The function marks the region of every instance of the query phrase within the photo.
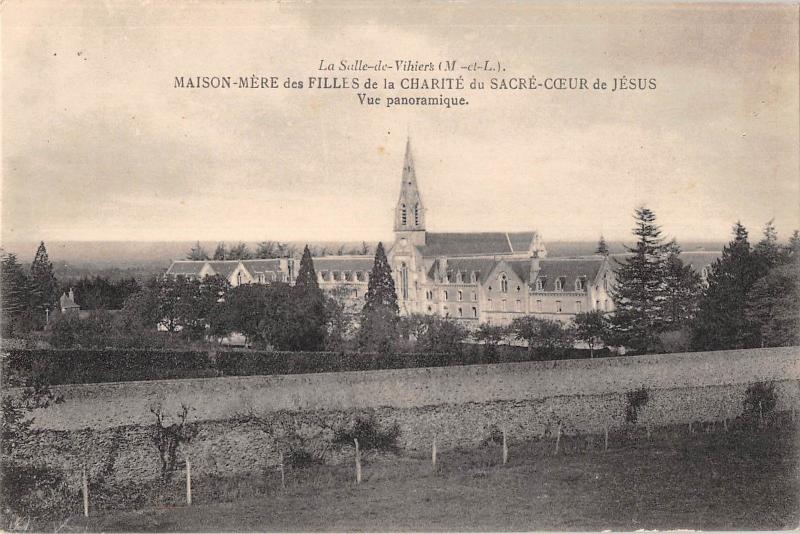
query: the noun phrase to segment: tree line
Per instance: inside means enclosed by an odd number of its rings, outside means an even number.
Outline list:
[[[295,245],[284,242],[267,240],[257,243],[255,250],[251,250],[245,242],[239,242],[233,245],[229,245],[224,242],[219,242],[211,254],[197,241],[186,255],[186,260],[203,261],[266,259],[271,259],[295,257],[299,251]],[[363,240],[359,246],[349,246],[345,244],[329,247],[325,245],[313,245],[308,248],[313,256],[340,255],[369,255],[372,250],[372,246]]]

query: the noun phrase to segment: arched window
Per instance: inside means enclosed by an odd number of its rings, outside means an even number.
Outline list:
[[[402,297],[404,300],[407,299],[409,294],[408,289],[408,269],[405,263],[402,263],[401,266],[400,273],[402,293]]]
[[[401,225],[405,226],[407,223],[407,209],[405,204],[401,204]]]
[[[504,273],[500,275],[500,279],[501,291],[503,293],[507,293],[508,291],[508,279],[505,273]]]
[[[243,277],[242,272],[238,272],[237,275],[237,285],[241,285],[243,281]]]
[[[463,299],[463,293],[460,289],[457,293],[458,299],[458,301],[462,301]]]

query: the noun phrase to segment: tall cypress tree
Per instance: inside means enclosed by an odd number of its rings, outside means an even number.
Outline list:
[[[59,294],[58,284],[53,272],[53,268],[48,255],[44,242],[42,241],[38,248],[34,259],[31,265],[30,274],[31,289],[33,297],[33,301],[37,326],[43,326],[45,322],[46,314],[55,309]]]
[[[752,252],[748,237],[748,232],[741,223],[737,222],[733,228],[734,238],[723,250],[722,256],[712,265],[708,278],[708,286],[700,304],[692,335],[692,343],[695,348],[701,350],[715,350],[754,347],[760,344],[757,326],[745,314],[747,293],[763,273],[763,262]]]
[[[2,326],[2,336],[8,338],[27,333],[32,328],[31,317],[31,298],[30,281],[18,262],[15,254],[11,253],[2,255],[0,278],[0,297],[2,304],[0,311],[0,326]]]
[[[325,344],[327,333],[326,327],[327,315],[326,298],[319,286],[310,250],[306,244],[303,253],[292,293],[293,297],[292,309],[293,323],[292,331],[296,334],[292,343],[295,348],[301,350],[321,350]]]
[[[388,352],[394,349],[398,335],[399,309],[396,291],[391,269],[382,243],[378,243],[373,266],[370,276],[365,304],[362,310],[361,323],[359,334],[359,343],[362,349],[367,351]]]
[[[615,312],[612,322],[613,332],[617,342],[637,352],[644,352],[656,346],[658,333],[662,330],[665,323],[665,263],[668,246],[664,243],[659,226],[655,223],[656,215],[646,207],[640,207],[635,210],[636,225],[633,232],[637,239],[636,247],[625,247],[632,254],[623,261],[617,261],[618,267],[615,271],[615,281],[612,291],[615,304]]]

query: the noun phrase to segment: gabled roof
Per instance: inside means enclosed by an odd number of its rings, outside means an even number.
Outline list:
[[[315,271],[360,271],[371,272],[374,262],[373,256],[367,255],[343,255],[341,256],[330,256],[314,257],[313,260]]]
[[[198,276],[205,265],[208,262],[204,260],[177,260],[172,262],[166,273],[172,275],[177,276],[181,275],[186,276]]]
[[[281,271],[280,259],[254,259],[252,260],[242,260],[241,262],[246,269],[252,274]]]
[[[505,260],[505,261],[516,275],[524,282],[530,282],[531,259],[525,260]]]
[[[537,232],[521,232],[513,233],[497,232],[475,233],[442,233],[426,232],[426,245],[418,247],[424,257],[432,257],[445,256],[449,257],[466,256],[485,256],[517,254],[525,254],[529,249],[531,244]]]
[[[604,261],[603,257],[600,256],[592,258],[568,258],[546,259],[540,260],[540,270],[537,275],[538,279],[545,279],[545,283],[543,287],[543,291],[555,291],[555,282],[557,278],[564,277],[563,291],[574,291],[576,280],[581,277],[585,278],[587,284],[593,282],[597,275]]]
[[[241,262],[240,260],[218,260],[216,261],[212,261],[202,262],[208,264],[213,270],[215,274],[219,275],[227,279],[235,270]]]
[[[60,305],[61,309],[79,309],[80,307],[67,293],[63,293],[60,299]]]

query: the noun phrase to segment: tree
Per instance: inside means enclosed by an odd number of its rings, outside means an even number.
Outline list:
[[[578,313],[574,319],[574,331],[576,339],[584,342],[589,346],[590,352],[590,358],[593,358],[595,347],[601,344],[608,338],[609,330],[609,324],[604,312],[597,310],[588,312]]]
[[[485,352],[491,362],[495,362],[497,355],[497,348],[506,338],[509,334],[508,328],[500,325],[494,325],[482,322],[473,335],[476,341],[484,344]]]
[[[365,304],[362,310],[361,325],[359,332],[359,346],[364,350],[372,352],[387,352],[394,349],[397,341],[399,308],[395,286],[391,271],[382,242],[378,242],[374,262],[369,281]]]
[[[112,317],[106,310],[94,310],[87,318],[81,318],[77,313],[55,313],[50,323],[47,327],[49,343],[56,349],[83,348],[105,348],[113,343]]]
[[[763,263],[752,252],[745,227],[738,221],[733,228],[734,238],[723,250],[722,257],[716,260],[710,270],[707,289],[701,300],[692,332],[692,346],[699,350],[714,350],[755,347],[760,345],[758,327],[745,313],[748,292],[759,278],[764,274]]]
[[[415,314],[403,318],[400,322],[405,335],[414,338],[415,345],[414,350],[418,352],[448,354],[460,354],[462,350],[462,344],[468,334],[467,329],[456,321],[432,315]]]
[[[225,259],[234,260],[245,260],[252,259],[253,256],[247,245],[243,242],[239,242],[234,246],[230,249]]]
[[[606,242],[603,235],[601,234],[595,253],[607,256],[609,255],[609,250]]]
[[[532,316],[524,316],[513,319],[509,329],[517,339],[525,341],[528,345],[530,352],[539,352],[551,357],[559,355],[565,350],[571,347],[573,343],[570,329],[564,326],[561,322],[547,319],[542,319]]]
[[[276,250],[276,243],[273,241],[263,241],[257,244],[257,248],[255,253],[255,257],[259,259],[270,259],[279,257]]]
[[[616,309],[612,321],[612,327],[617,342],[640,353],[655,348],[658,343],[658,333],[663,329],[666,319],[666,301],[665,260],[669,245],[664,244],[660,228],[655,224],[656,215],[646,207],[640,207],[635,210],[636,225],[633,232],[637,239],[635,248],[625,247],[632,254],[623,261],[617,261],[618,267],[615,271],[615,284],[611,287]]]
[[[746,295],[745,316],[758,330],[762,346],[790,346],[800,344],[800,260],[796,257],[792,264],[781,265],[771,269],[767,275],[756,281]]]
[[[0,278],[0,297],[2,305],[0,321],[2,328],[2,337],[6,339],[28,333],[33,327],[33,318],[31,313],[32,295],[29,279],[18,262],[15,254],[11,253],[2,255]]]
[[[196,243],[190,250],[186,257],[187,260],[202,261],[209,260],[208,252],[203,248],[198,240]]]
[[[364,241],[362,241],[358,254],[363,255],[367,255],[369,254],[371,249],[369,245]]]
[[[269,287],[261,284],[244,284],[231,289],[226,297],[225,312],[228,322],[228,328],[245,336],[246,344],[256,343],[265,344],[267,340],[260,336],[264,311],[269,303]]]
[[[228,253],[224,242],[220,242],[216,248],[213,256],[213,260],[218,261],[224,260],[228,259]]]
[[[753,255],[762,263],[761,267],[765,273],[770,269],[786,262],[788,258],[789,251],[779,245],[778,240],[777,231],[774,225],[774,219],[766,223],[763,230],[763,237],[753,248]]]
[[[681,248],[673,241],[669,246],[667,256],[665,260],[664,285],[665,292],[664,311],[664,329],[678,330],[690,324],[696,314],[699,301],[702,294],[702,281],[700,275],[689,265],[684,264],[679,256]]]
[[[38,248],[30,269],[30,280],[31,292],[33,299],[33,304],[34,320],[37,327],[42,328],[45,324],[47,315],[56,308],[59,296],[58,289],[58,284],[53,272],[53,267],[48,255],[44,242],[42,241]]]
[[[324,346],[327,332],[326,299],[319,285],[310,250],[306,245],[303,253],[293,289],[294,303],[294,315],[298,323],[296,327],[301,331],[296,341],[297,348],[301,350],[321,350]]]

